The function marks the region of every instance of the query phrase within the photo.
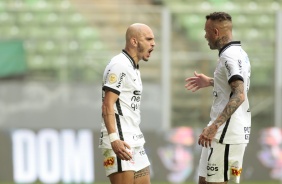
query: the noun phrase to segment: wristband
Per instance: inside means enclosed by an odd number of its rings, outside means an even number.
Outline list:
[[[113,133],[109,134],[110,143],[111,142],[115,142],[113,141],[119,140],[119,138],[117,134],[118,133]]]

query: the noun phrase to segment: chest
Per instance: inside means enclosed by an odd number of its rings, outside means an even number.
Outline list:
[[[137,93],[140,94],[142,93],[143,85],[142,87],[142,82],[141,78],[140,71],[136,69],[129,71],[128,73],[125,84],[125,89],[127,89],[129,91],[133,91],[133,93]]]

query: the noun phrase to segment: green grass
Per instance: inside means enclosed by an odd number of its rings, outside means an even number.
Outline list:
[[[282,184],[282,182],[276,181],[254,181],[250,182],[250,181],[243,182],[245,181],[243,181],[239,184]],[[153,182],[150,184],[170,184],[172,183],[166,182]],[[110,182],[95,182],[92,184],[110,184]],[[0,182],[0,184],[14,184],[16,183],[8,182]],[[181,183],[184,184],[197,184],[194,182],[187,182],[185,183]],[[232,184],[234,183],[230,182],[228,183]]]
[[[246,182],[243,181],[239,184],[281,184],[282,182],[281,183],[278,181],[256,181],[248,182],[250,181]],[[150,184],[171,184],[168,182],[153,182]],[[109,184],[109,182],[96,182],[93,184]],[[195,184],[195,182],[187,182],[185,183],[181,183],[184,184]],[[232,184],[232,182],[228,182],[231,184]]]

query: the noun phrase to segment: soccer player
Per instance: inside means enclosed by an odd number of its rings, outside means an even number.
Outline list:
[[[101,136],[99,144],[99,148],[101,148],[104,159],[104,166],[106,173],[112,184],[150,184],[150,172],[149,167],[150,163],[143,146],[145,142],[145,140],[139,126],[140,122],[140,105],[142,90],[142,83],[139,68],[139,61],[141,60],[148,61],[155,46],[154,35],[150,27],[144,24],[136,23],[129,26],[126,32],[126,43],[125,48],[122,52],[111,59],[104,72],[102,88],[103,92],[102,115],[103,119],[101,131]]]
[[[215,69],[213,78],[205,75],[194,72],[194,76],[186,79],[186,89],[194,92],[204,87],[213,86],[213,92],[214,100],[211,108],[210,117],[210,121],[199,137],[198,144],[203,147],[199,165],[199,184],[226,184],[230,180],[239,183],[245,149],[249,140],[251,125],[251,116],[247,94],[250,86],[250,64],[247,53],[242,49],[240,41],[232,41],[232,19],[230,15],[224,12],[215,12],[206,16],[205,31],[205,37],[211,50],[219,50],[219,58]]]

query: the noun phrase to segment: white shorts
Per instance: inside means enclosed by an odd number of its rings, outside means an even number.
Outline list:
[[[231,180],[236,183],[240,183],[240,177],[242,170],[243,158],[245,150],[247,144],[234,144],[236,145],[228,144],[222,144],[212,140],[212,144],[210,148],[203,147],[199,165],[199,176],[205,177],[207,182],[223,182]]]
[[[143,169],[148,166],[150,165],[150,163],[143,146],[139,147],[135,147],[131,148],[132,154],[132,159],[129,161],[125,161],[118,158],[112,149],[108,149],[102,148],[101,149],[104,159],[104,167],[106,172],[106,176],[108,176],[113,173],[125,171],[132,171],[136,172]]]

